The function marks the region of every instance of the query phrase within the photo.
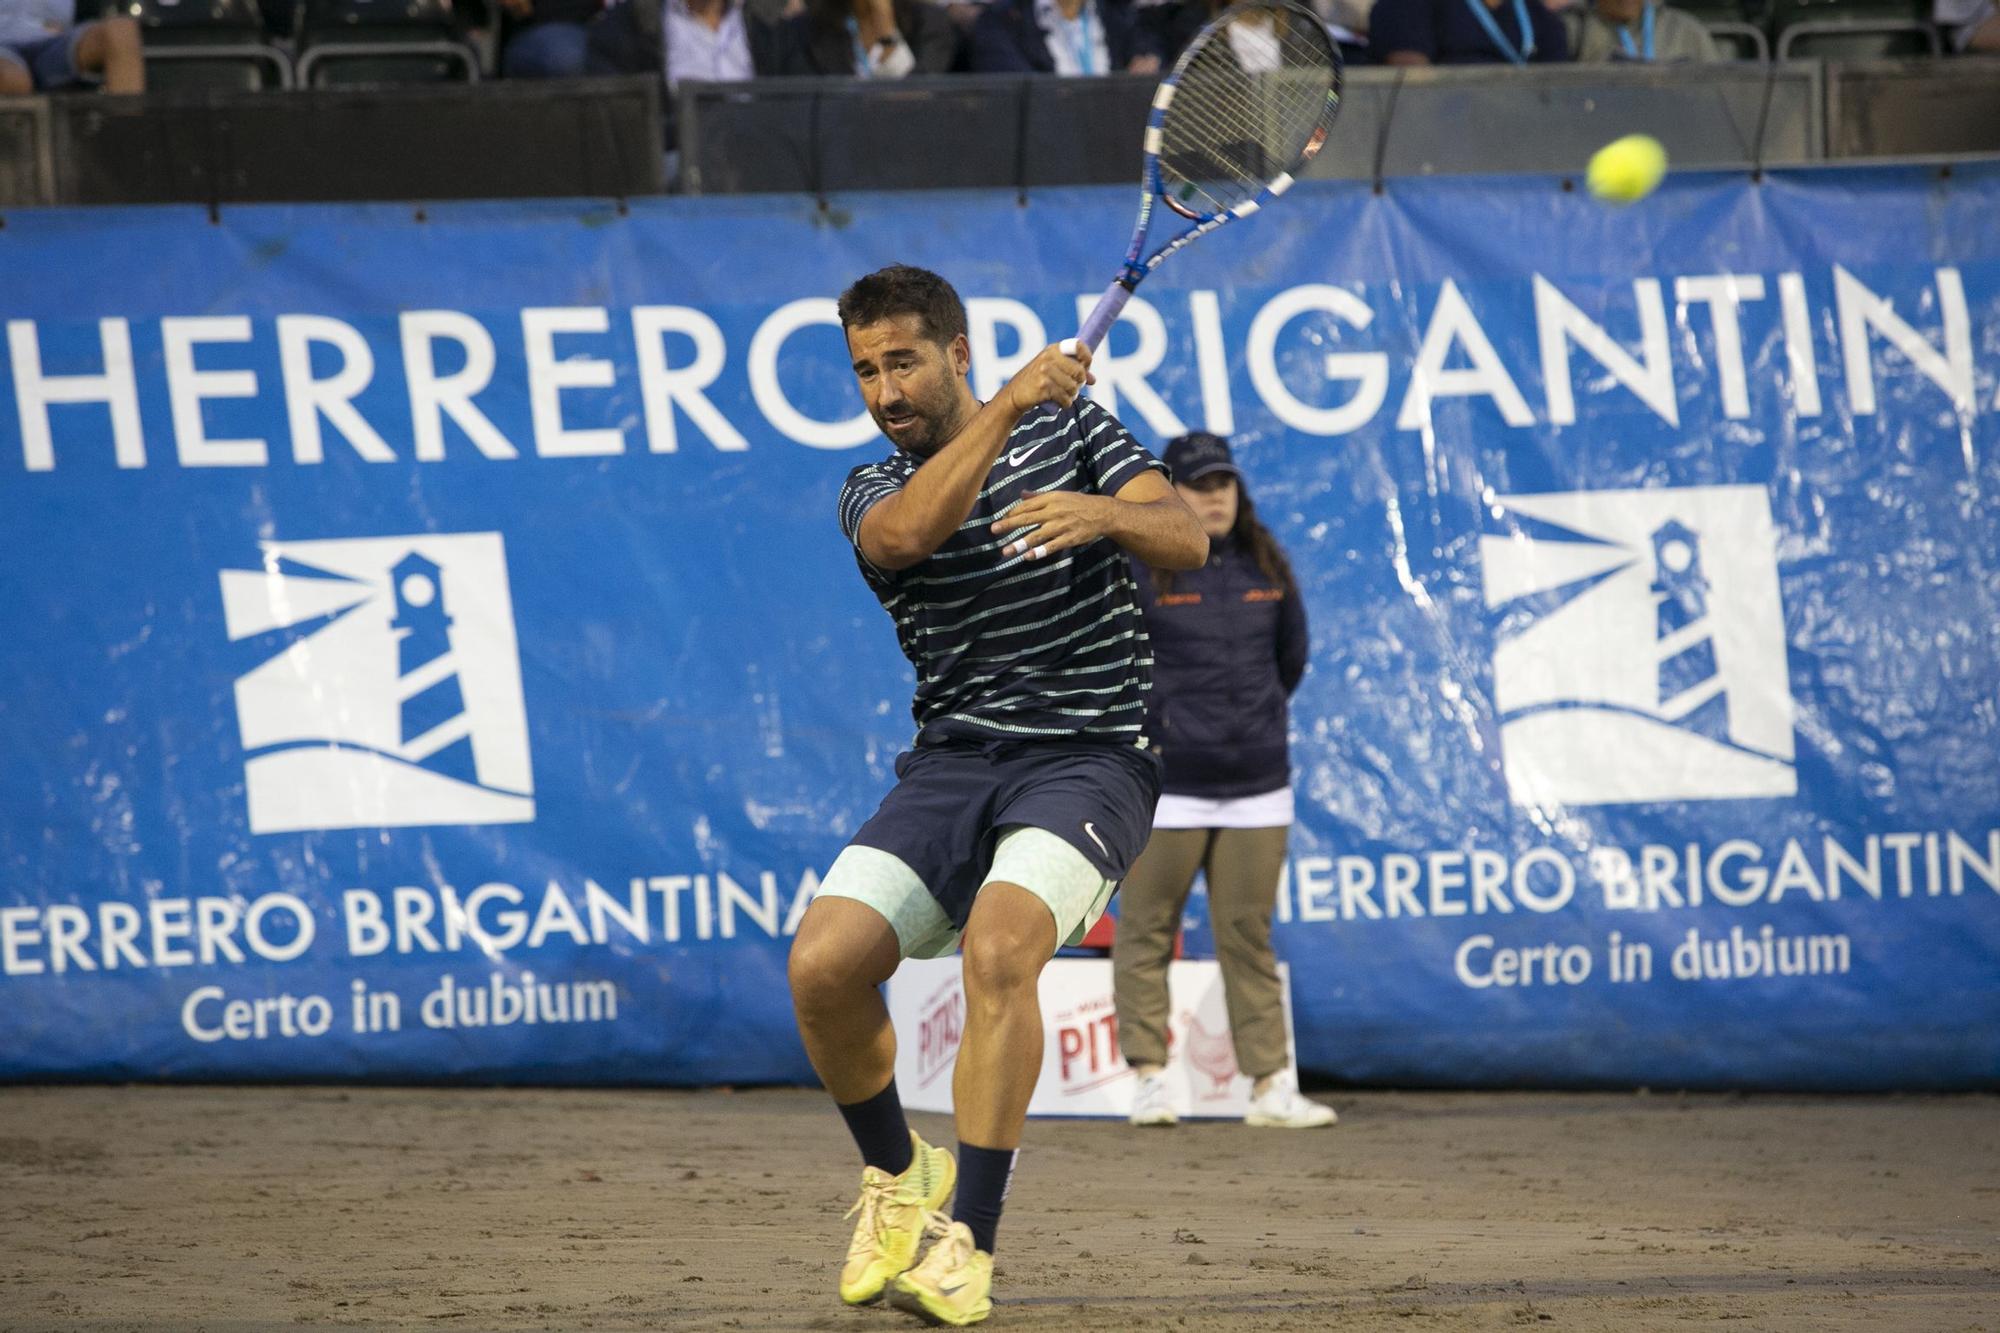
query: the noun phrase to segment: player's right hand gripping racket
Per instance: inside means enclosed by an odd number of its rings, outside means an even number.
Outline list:
[[[1141,206],[1123,269],[1084,322],[1077,339],[1094,350],[1114,323],[1138,284],[1169,255],[1196,238],[1257,210],[1290,188],[1296,174],[1324,144],[1340,105],[1341,65],[1338,47],[1313,12],[1288,0],[1235,0],[1194,37],[1156,91],[1145,134]],[[1142,260],[1156,199],[1190,225]]]

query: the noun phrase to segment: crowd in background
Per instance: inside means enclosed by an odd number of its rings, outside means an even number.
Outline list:
[[[658,72],[670,86],[685,80],[724,82],[764,77],[833,76],[881,79],[955,72],[1083,75],[1158,73],[1228,0],[721,0],[490,0],[459,0],[460,16],[496,54],[493,72],[516,79]],[[1356,62],[1402,65],[1584,61],[1702,61],[1726,58],[1700,16],[1650,0],[1308,0]],[[0,0],[0,95],[96,85],[112,92],[143,91],[142,31],[132,18],[115,14],[78,21],[77,0]],[[1935,0],[1933,18],[1953,51],[2000,52],[2000,19],[1993,0]]]
[[[557,24],[574,25],[576,60],[561,69],[513,66],[514,73],[662,70],[669,82],[797,75],[899,78],[911,74],[1036,72],[1066,76],[1159,72],[1229,0],[863,0],[616,0],[595,16],[578,17],[575,9],[598,0],[506,0],[518,22],[505,36],[507,53],[539,43],[538,30]],[[1717,60],[1726,58],[1699,16],[1652,0],[1308,0],[1356,63],[1435,64]],[[2000,51],[2000,21],[1993,0],[1936,0],[1935,18],[1956,50]]]

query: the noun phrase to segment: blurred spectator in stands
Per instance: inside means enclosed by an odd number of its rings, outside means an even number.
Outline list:
[[[781,73],[780,20],[785,16],[766,0],[613,0],[589,27],[586,74],[662,73],[670,89],[682,82],[731,82]]]
[[[975,22],[972,34],[971,69],[981,73],[1041,72],[1067,76],[1085,76],[1120,72],[1155,74],[1161,69],[1160,35],[1153,25],[1141,22],[1132,0],[990,0]]]
[[[1194,36],[1229,4],[1230,0],[1167,0],[1167,3],[1142,5],[1138,10],[1139,20],[1152,32],[1164,63],[1170,67]]]
[[[1370,16],[1369,47],[1383,64],[1413,66],[1438,64],[1564,62],[1571,57],[1563,24],[1541,0],[1378,0]]]
[[[1164,65],[1171,66],[1195,35],[1230,4],[1232,0],[1167,0],[1163,3],[1142,3],[1138,11],[1141,23],[1153,32]],[[1375,0],[1302,0],[1320,19],[1337,41],[1347,48],[1358,48],[1365,44],[1370,12]],[[1253,39],[1237,51],[1247,65],[1256,61],[1253,52],[1257,44]]]
[[[1337,37],[1344,41],[1352,37],[1364,39],[1369,30],[1370,16],[1375,0],[1312,0],[1311,7],[1326,21]]]
[[[501,73],[508,78],[576,78],[585,73],[589,24],[601,8],[599,0],[497,0],[507,22],[500,64]]]
[[[1935,0],[1933,18],[1937,25],[1945,30],[1946,39],[1954,50],[1967,53],[2000,53],[2000,10],[1996,10],[1995,0]]]
[[[776,74],[802,76],[848,75],[873,79],[898,79],[913,74],[947,73],[955,61],[959,39],[956,25],[942,8],[925,0],[807,0],[804,12],[790,18],[779,30]]]
[[[1579,62],[1639,61],[1644,62],[1715,61],[1725,58],[1700,18],[1685,11],[1645,0],[1596,0],[1587,7],[1579,5],[1562,16],[1570,24],[1568,31]]]
[[[761,6],[746,0],[665,0],[664,39],[664,67],[670,89],[683,81],[730,82],[779,73],[780,27],[784,15],[768,6]]]
[[[1207,23],[1228,7],[1233,0],[1166,0],[1166,4],[1142,4],[1138,13],[1141,22],[1153,31],[1163,64],[1173,64]],[[1318,17],[1337,42],[1354,46],[1365,40],[1368,33],[1368,11],[1375,0],[1301,0]],[[1278,58],[1278,43],[1258,38],[1256,20],[1247,20],[1241,38],[1232,38],[1237,57],[1248,68],[1257,68],[1260,55],[1274,64]]]
[[[957,43],[952,72],[972,72],[973,30],[979,17],[986,8],[984,0],[938,0],[953,23],[957,33]]]
[[[133,19],[121,17],[76,24],[74,0],[0,0],[0,95],[19,95],[83,85],[100,85],[110,93],[133,94],[144,92],[145,80],[139,27]]]

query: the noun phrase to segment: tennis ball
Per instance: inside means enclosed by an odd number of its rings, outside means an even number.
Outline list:
[[[1616,140],[1597,151],[1587,164],[1586,183],[1591,194],[1600,200],[1611,203],[1628,204],[1643,198],[1657,186],[1665,174],[1667,163],[1666,152],[1657,139],[1643,134],[1632,134]]]

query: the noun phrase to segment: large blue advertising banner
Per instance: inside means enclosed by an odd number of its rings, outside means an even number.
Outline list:
[[[852,278],[894,260],[940,269],[969,298],[976,392],[990,394],[1037,346],[1072,332],[1121,253],[1132,199],[1112,190],[1061,193],[460,206],[114,210],[10,214],[0,253],[0,1076],[703,1082],[810,1079],[789,1011],[784,954],[820,874],[887,788],[909,732],[910,675],[833,519],[845,472],[887,450],[860,405],[832,301]],[[1097,396],[1153,446],[1192,426],[1232,436],[1251,492],[1299,570],[1314,652],[1293,709],[1298,821],[1278,910],[1303,1066],[1348,1080],[1431,1083],[1966,1087],[2000,1077],[2000,403],[2000,171],[1678,178],[1641,206],[1609,211],[1538,179],[1314,185],[1179,255],[1140,291],[1097,363]]]

